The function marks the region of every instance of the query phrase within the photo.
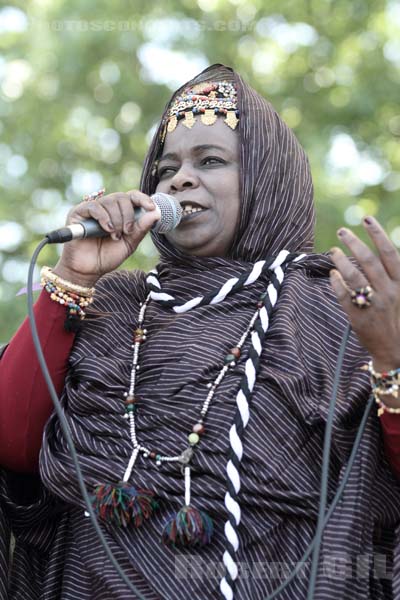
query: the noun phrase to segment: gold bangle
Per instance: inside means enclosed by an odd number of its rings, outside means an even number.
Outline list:
[[[91,288],[78,285],[64,279],[58,276],[53,272],[51,268],[47,266],[43,266],[40,273],[42,280],[52,281],[51,282],[67,291],[86,297],[92,297],[95,292],[95,288],[91,286]]]

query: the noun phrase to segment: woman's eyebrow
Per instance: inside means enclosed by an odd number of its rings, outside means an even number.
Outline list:
[[[223,147],[216,144],[202,144],[200,145],[195,146],[191,149],[193,153],[197,154],[205,150],[217,149],[226,153],[227,149]],[[176,153],[171,152],[164,155],[160,158],[159,162],[161,162],[165,160],[177,160],[178,158],[178,154]]]

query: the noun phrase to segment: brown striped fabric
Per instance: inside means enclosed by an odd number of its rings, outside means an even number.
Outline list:
[[[195,258],[178,253],[160,236],[154,236],[160,252],[159,276],[163,289],[181,301],[205,294],[249,269],[254,261],[277,253],[284,248],[292,252],[307,251],[307,258],[288,269],[262,352],[261,366],[250,405],[250,418],[243,440],[240,501],[242,515],[237,559],[240,568],[234,596],[237,600],[265,600],[300,559],[313,537],[318,509],[323,435],[340,342],[347,323],[327,280],[331,264],[327,256],[311,254],[314,223],[311,179],[305,153],[271,106],[229,69],[215,64],[190,83],[217,78],[234,78],[238,86],[240,117],[242,207],[238,232],[228,258]],[[4,473],[1,482],[1,598],[32,600],[130,600],[134,597],[108,563],[84,511],[68,448],[55,415],[46,426],[40,462],[41,480],[35,501],[22,493],[24,477]],[[224,548],[226,465],[229,448],[228,434],[248,350],[247,344],[237,366],[223,379],[206,419],[206,434],[193,464],[192,503],[210,514],[216,526],[212,544],[197,550],[176,550],[161,545],[160,536],[167,517],[183,505],[184,487],[180,469],[172,464],[161,465],[139,458],[130,480],[137,486],[155,489],[161,508],[140,529],[103,527],[114,554],[145,600],[218,600]],[[141,403],[137,424],[139,441],[163,454],[177,454],[186,447],[186,438],[225,356],[245,330],[268,281],[267,275],[216,305],[201,306],[180,315],[151,301],[144,320],[149,336],[141,351],[137,390]],[[122,396],[127,387],[132,359],[132,334],[146,289],[144,272],[119,272],[101,278],[94,309],[108,315],[86,320],[70,355],[70,367],[62,399],[88,487],[100,481],[116,481],[121,478],[132,450]],[[378,418],[372,413],[345,492],[325,531],[315,600],[388,600],[400,597],[399,546],[400,489],[385,460]],[[368,376],[358,368],[368,357],[352,334],[344,357],[334,424],[328,497],[331,502],[342,477],[369,392]],[[308,564],[280,596],[278,600],[307,600]],[[141,189],[151,194],[157,185],[151,169],[160,151],[158,130],[146,160]],[[11,528],[17,540],[9,578],[8,574],[8,536]]]

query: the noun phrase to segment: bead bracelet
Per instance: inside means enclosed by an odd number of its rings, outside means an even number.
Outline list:
[[[45,291],[49,294],[51,300],[65,306],[66,310],[66,318],[64,324],[65,330],[71,332],[77,332],[80,326],[80,322],[86,317],[85,308],[93,302],[93,295],[79,294],[69,288],[80,288],[86,292],[93,288],[85,288],[64,280],[55,276],[47,267],[41,271],[41,285]],[[52,278],[57,278],[57,283],[47,277],[49,270]],[[65,287],[61,285],[61,281],[65,283]]]
[[[86,316],[84,310],[93,300],[93,298],[83,297],[77,295],[71,292],[67,292],[60,287],[49,281],[45,282],[42,278],[41,283],[42,287],[49,293],[52,300],[66,306],[69,314],[76,314],[82,319]]]
[[[372,361],[364,368],[370,372],[372,390],[375,400],[379,407],[378,410],[378,416],[381,416],[385,411],[391,414],[400,414],[400,407],[388,407],[382,400],[382,396],[392,396],[397,399],[399,395],[400,383],[400,368],[382,372],[377,372],[374,370]]]
[[[94,295],[95,287],[86,287],[75,284],[69,281],[65,280],[54,273],[51,268],[47,266],[43,266],[40,273],[42,280],[49,281],[58,286],[65,291],[73,293],[78,295],[82,297],[91,297]]]

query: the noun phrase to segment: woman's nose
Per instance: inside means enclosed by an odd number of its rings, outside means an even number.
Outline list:
[[[182,165],[179,169],[170,180],[170,187],[172,191],[178,191],[182,189],[194,187],[198,186],[198,179],[194,172],[190,167],[186,165]]]

